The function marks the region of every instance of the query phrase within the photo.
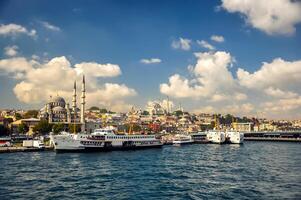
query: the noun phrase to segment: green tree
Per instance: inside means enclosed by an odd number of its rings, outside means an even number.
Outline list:
[[[15,115],[14,115],[17,121],[18,120],[19,120],[23,118],[21,114],[19,113],[15,113]]]
[[[148,111],[144,111],[143,110],[142,115],[149,115],[149,112]]]
[[[177,110],[176,112],[175,110],[173,114],[177,116],[178,117],[184,114],[183,113],[181,110]]]
[[[7,127],[3,126],[5,125],[0,124],[0,136],[8,135],[8,131]]]
[[[92,108],[91,106],[89,110],[100,110],[100,108],[96,106],[92,106]]]
[[[23,122],[19,125],[18,126],[18,132],[24,134],[25,134],[29,131],[29,127],[24,123]]]
[[[24,115],[24,117],[25,119],[30,118],[37,118],[38,112],[37,110],[28,110]]]
[[[108,113],[107,109],[103,108],[101,110],[100,108],[100,113]]]
[[[81,130],[81,126],[77,124],[76,125],[72,124],[69,124],[68,128],[69,130],[69,132],[74,133],[74,132],[79,133]]]
[[[49,121],[45,120],[41,120],[33,129],[34,132],[36,133],[45,134],[49,133],[52,129],[52,125],[47,122]]]
[[[52,127],[53,132],[57,134],[58,133],[59,133],[64,130],[64,124],[60,123],[56,124],[55,123]]]

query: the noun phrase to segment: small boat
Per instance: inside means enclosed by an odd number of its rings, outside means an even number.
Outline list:
[[[182,134],[179,134],[175,135],[175,136],[173,140],[173,145],[178,145],[189,144],[193,143],[192,137],[189,135]]]
[[[240,132],[234,131],[229,131],[227,132],[226,133],[226,140],[230,143],[235,144],[239,144],[243,143],[244,139],[244,134]]]
[[[10,147],[11,145],[11,137],[1,137],[0,140],[0,147]]]
[[[225,132],[221,131],[217,131],[216,130],[212,131],[208,131],[207,134],[207,140],[211,142],[211,143],[215,143],[220,144],[225,143],[226,139],[226,135]]]

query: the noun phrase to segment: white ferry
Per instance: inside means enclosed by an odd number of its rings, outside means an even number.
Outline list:
[[[225,132],[221,131],[217,131],[213,130],[215,131],[208,131],[207,134],[207,140],[211,142],[211,143],[215,143],[220,144],[225,143],[226,139],[226,135]]]
[[[236,144],[242,144],[244,140],[244,134],[240,132],[234,131],[230,131],[226,132],[226,139],[229,143]]]
[[[89,134],[81,134],[83,133],[74,134],[63,132],[59,135],[50,135],[50,142],[54,147],[57,152],[86,152],[93,151],[91,152],[99,151],[122,150],[133,149],[148,148],[161,147],[162,145],[161,141],[154,136],[156,135],[116,135],[112,129],[96,129],[93,133]]]
[[[193,143],[192,137],[190,135],[178,134],[176,135],[175,136],[173,140],[173,145],[178,145],[189,144]]]

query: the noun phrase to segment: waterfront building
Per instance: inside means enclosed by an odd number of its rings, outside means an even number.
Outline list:
[[[81,101],[81,106],[80,110],[77,106],[77,99],[76,80],[74,83],[73,91],[72,104],[72,108],[71,108],[69,103],[66,103],[65,99],[62,97],[58,96],[58,95],[54,97],[50,96],[50,98],[43,108],[41,108],[39,112],[38,117],[40,119],[48,120],[49,123],[53,123],[74,124],[80,124],[83,132],[85,129],[85,102],[85,79],[84,75],[82,80]]]
[[[254,126],[254,124],[250,122],[249,124],[249,122],[245,123],[234,122],[232,123],[232,127],[235,131],[244,132],[249,132],[253,130]]]
[[[26,133],[29,135],[33,135],[33,129],[40,121],[40,119],[36,118],[31,118],[27,119],[21,119],[13,122],[9,125],[12,132],[13,133],[18,133],[18,127],[20,124],[24,124],[28,126],[29,127],[29,131]]]

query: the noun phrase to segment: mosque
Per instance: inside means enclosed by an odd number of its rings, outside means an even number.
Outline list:
[[[39,114],[40,115],[38,115],[40,119],[48,120],[49,123],[53,123],[74,124],[80,124],[82,130],[85,130],[85,120],[84,116],[85,110],[85,77],[83,76],[82,80],[81,101],[81,105],[80,110],[77,106],[77,101],[76,80],[74,83],[73,94],[72,103],[72,107],[61,97],[57,95],[57,96],[53,97],[51,96],[49,100],[41,110],[40,108]]]

